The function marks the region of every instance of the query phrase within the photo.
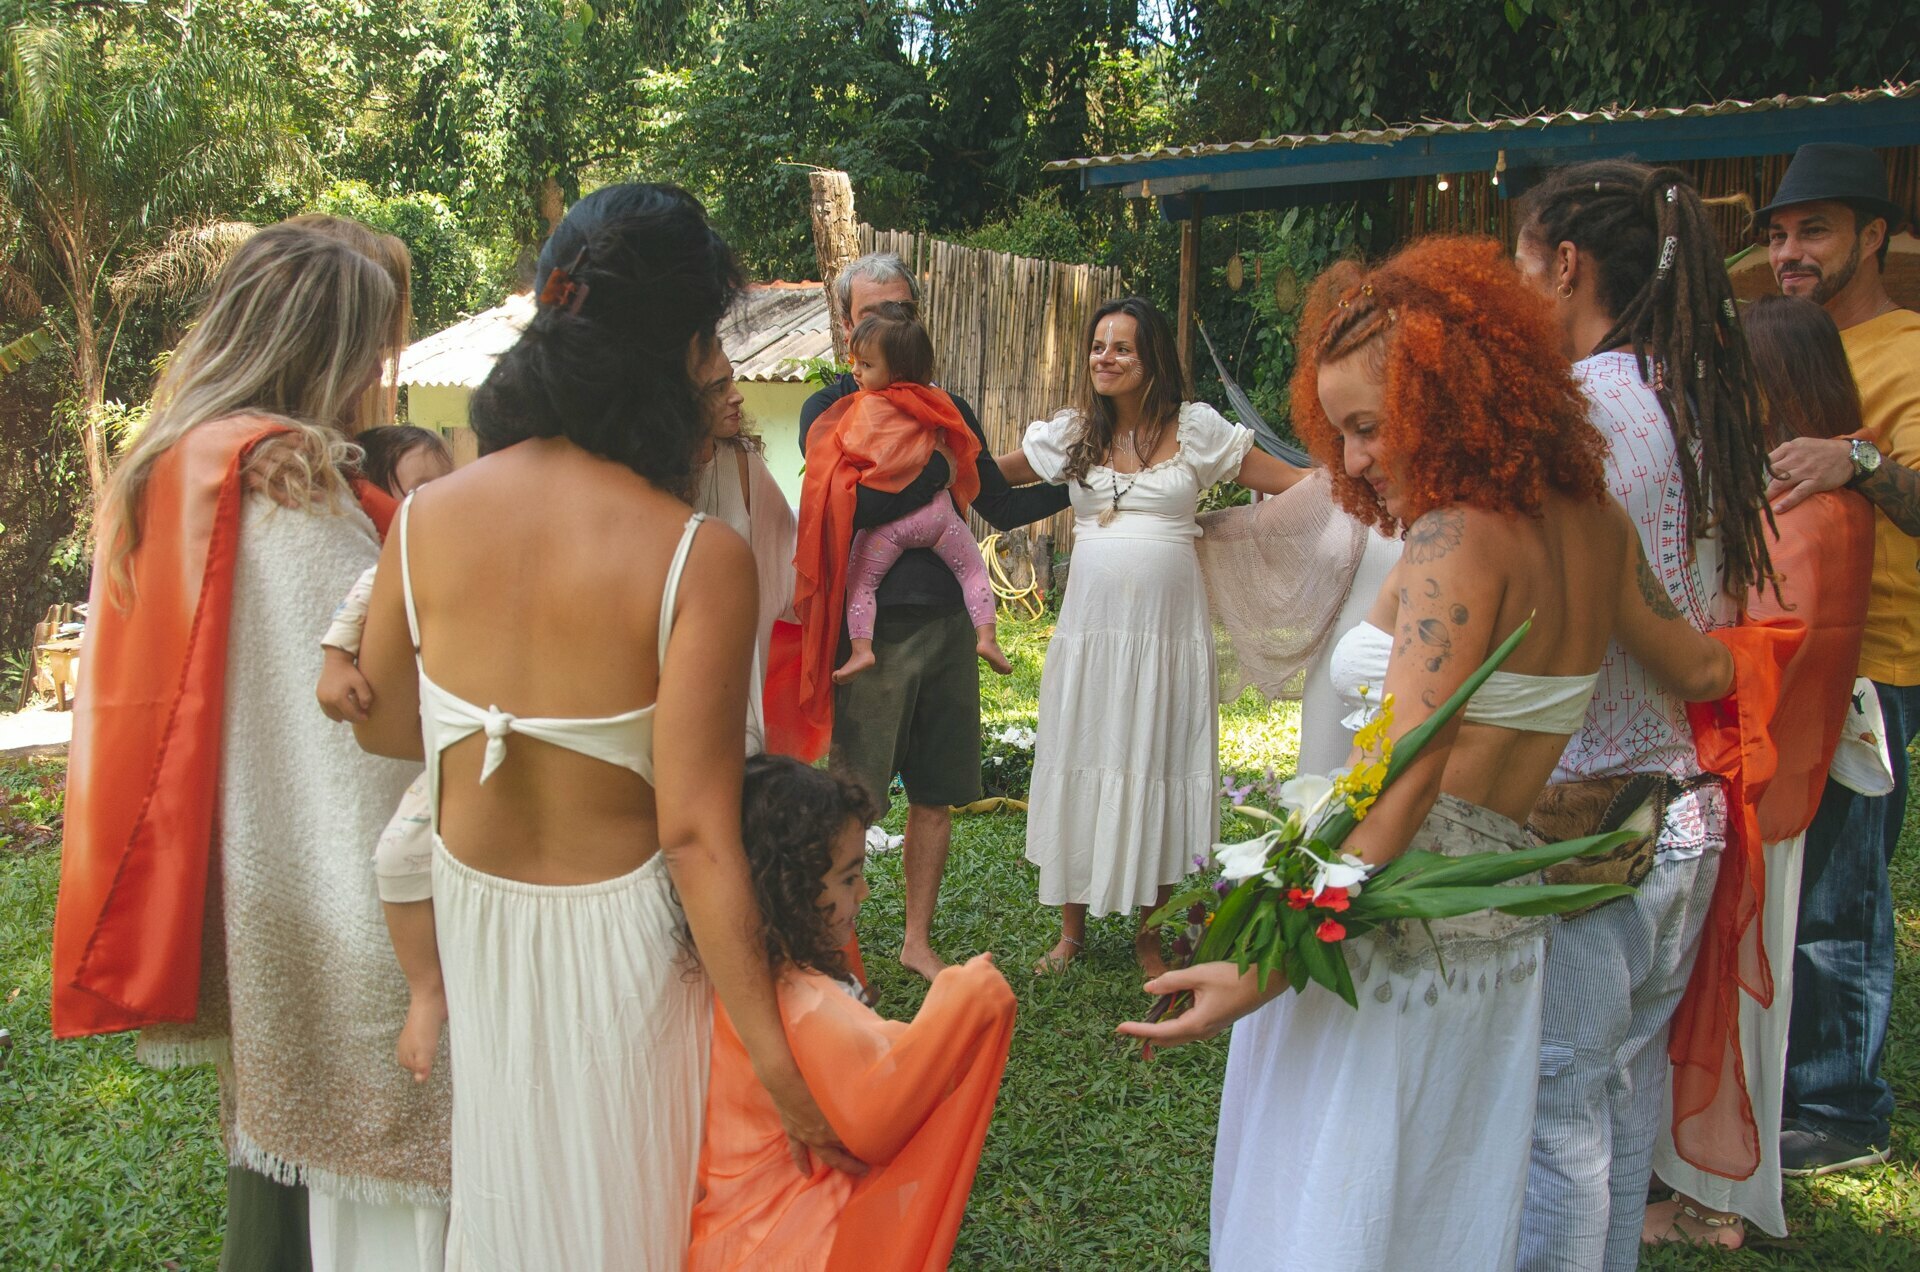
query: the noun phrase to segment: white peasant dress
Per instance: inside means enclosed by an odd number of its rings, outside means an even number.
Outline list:
[[[1039,900],[1046,905],[1086,904],[1094,916],[1152,905],[1160,887],[1183,879],[1218,836],[1217,690],[1214,651],[1206,595],[1196,553],[1198,497],[1206,488],[1236,475],[1254,440],[1250,430],[1230,423],[1205,403],[1181,406],[1175,455],[1135,474],[1098,466],[1070,486],[1075,536],[1066,595],[1044,665],[1027,834],[1026,858],[1039,868]],[[1028,426],[1022,449],[1035,471],[1049,483],[1063,483],[1068,448],[1082,425],[1079,412],[1066,411]]]

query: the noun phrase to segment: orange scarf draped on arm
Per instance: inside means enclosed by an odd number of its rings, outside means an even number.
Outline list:
[[[1774,981],[1762,941],[1760,917],[1767,891],[1764,846],[1804,832],[1815,814],[1842,726],[1861,645],[1873,544],[1873,512],[1858,495],[1831,491],[1779,516],[1771,560],[1781,580],[1778,599],[1770,589],[1753,599],[1752,625],[1711,633],[1731,648],[1736,668],[1734,693],[1722,702],[1687,706],[1702,768],[1726,779],[1730,825],[1693,975],[1673,1019],[1668,1050],[1673,1069],[1672,1128],[1676,1152],[1704,1172],[1732,1179],[1749,1178],[1759,1165],[1759,1130],[1754,1123],[1739,1035],[1739,994],[1743,991],[1762,1007],[1772,1006]]]
[[[100,524],[68,774],[60,887],[54,927],[52,1012],[55,1037],[68,1038],[196,1019],[201,982],[202,936],[216,830],[228,640],[244,487],[242,467],[253,446],[286,428],[261,418],[244,416],[201,424],[154,462],[142,497],[141,540],[127,560],[132,598],[112,596],[105,555],[115,536],[112,525]],[[362,482],[355,486],[376,526],[395,507],[391,498]]]
[[[809,432],[795,562],[796,574],[795,609],[800,622],[799,700],[801,712],[817,729],[829,727],[832,716],[832,668],[844,616],[847,573],[858,487],[897,493],[919,475],[931,457],[936,442],[944,445],[955,460],[950,493],[963,513],[979,492],[978,459],[981,445],[944,390],[903,382],[841,398],[817,419]]]

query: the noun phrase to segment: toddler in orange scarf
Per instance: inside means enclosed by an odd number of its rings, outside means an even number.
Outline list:
[[[742,830],[789,1044],[811,1091],[847,1149],[870,1167],[859,1177],[816,1164],[808,1174],[797,1172],[779,1116],[722,1007],[716,1004],[699,1200],[693,1213],[688,1272],[740,1269],[936,1271],[947,1266],[984,1142],[1010,1045],[1016,1000],[988,954],[940,972],[912,1023],[886,1021],[867,1006],[841,955],[866,894],[864,832],[874,807],[862,788],[786,757],[759,756],[747,762]]]
[[[802,697],[817,720],[830,717],[830,688],[827,678],[843,610],[853,652],[830,678],[843,684],[876,664],[872,646],[878,584],[907,549],[935,550],[960,583],[980,656],[1002,675],[1012,670],[997,641],[994,599],[983,561],[962,513],[978,491],[979,442],[946,392],[928,385],[934,367],[931,340],[909,304],[887,303],[857,325],[849,340],[851,370],[862,391],[839,400],[817,421],[809,433],[795,603],[803,629]],[[882,526],[855,532],[851,524],[857,486],[897,493],[917,475],[937,448],[948,459],[953,475],[950,495]]]

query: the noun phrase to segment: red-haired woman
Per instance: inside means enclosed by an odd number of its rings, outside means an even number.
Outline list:
[[[1584,712],[1607,641],[1614,634],[1687,699],[1719,698],[1732,680],[1727,652],[1682,622],[1654,591],[1634,533],[1603,487],[1601,447],[1570,374],[1556,359],[1549,315],[1490,238],[1431,238],[1412,245],[1373,271],[1345,262],[1317,281],[1302,330],[1292,418],[1316,457],[1332,470],[1336,499],[1357,518],[1401,535],[1405,548],[1365,623],[1342,636],[1333,659],[1334,686],[1351,706],[1392,698],[1392,737],[1418,726],[1530,614],[1534,632],[1373,807],[1346,846],[1375,865],[1413,848],[1452,855],[1525,846],[1522,824]],[[1223,1103],[1213,1196],[1212,1255],[1215,1268],[1511,1269],[1516,1256],[1537,1073],[1545,920],[1489,914],[1357,937],[1344,949],[1360,995],[1357,1011],[1315,985],[1288,997],[1276,977],[1264,991],[1225,962],[1171,972],[1147,984],[1151,993],[1193,990],[1196,1006],[1176,1020],[1120,1028],[1164,1045],[1211,1036],[1254,1011],[1235,1033]]]

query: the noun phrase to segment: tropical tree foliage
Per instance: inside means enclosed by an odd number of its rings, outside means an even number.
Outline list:
[[[166,278],[165,253],[201,251],[208,243],[201,231],[220,207],[249,203],[248,185],[264,173],[296,171],[306,163],[306,146],[288,126],[278,86],[249,61],[201,35],[191,20],[183,21],[175,38],[131,45],[107,44],[109,30],[89,17],[41,17],[14,22],[0,37],[0,218],[8,318],[30,322],[48,314],[50,330],[67,357],[81,408],[82,440],[91,490],[104,482],[109,447],[99,414],[117,341],[132,305],[151,292],[139,283]]]

